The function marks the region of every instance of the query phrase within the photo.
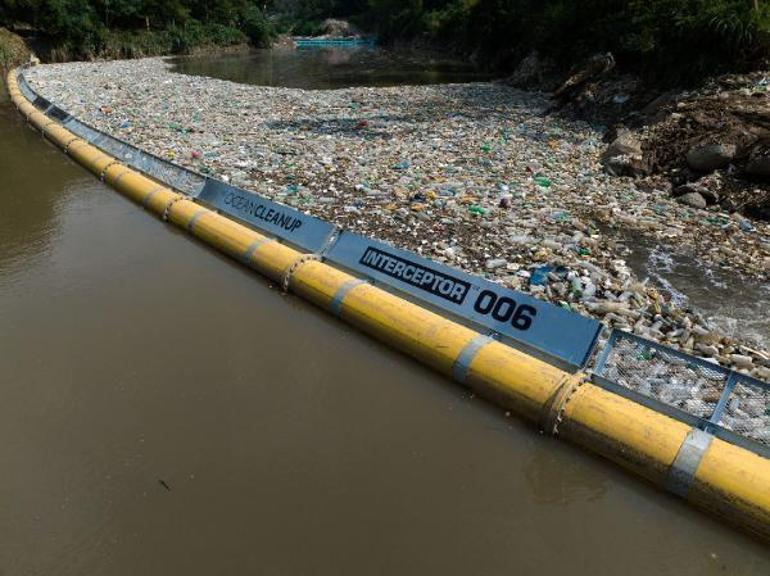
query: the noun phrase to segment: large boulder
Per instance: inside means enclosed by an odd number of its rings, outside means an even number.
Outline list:
[[[501,82],[512,87],[527,89],[536,89],[551,90],[558,85],[559,81],[555,71],[556,67],[553,60],[543,57],[536,51],[531,51],[524,59],[520,61],[513,73]]]
[[[688,166],[693,170],[700,172],[710,172],[727,166],[734,160],[736,153],[736,146],[733,144],[712,143],[714,144],[702,144],[691,147],[686,156]]]
[[[722,172],[714,172],[695,181],[685,183],[673,189],[673,195],[676,197],[681,197],[691,193],[696,193],[704,199],[708,205],[713,205],[719,203],[722,193],[725,188],[725,177]]]
[[[576,66],[572,69],[568,78],[562,85],[553,92],[553,98],[561,100],[569,100],[582,90],[587,83],[592,82],[605,75],[615,67],[615,61],[614,56],[608,52],[603,54],[596,54]]]
[[[719,200],[719,192],[711,187],[706,186],[695,182],[691,182],[679,186],[673,190],[673,196],[679,198],[691,194],[696,194],[702,198],[709,205],[717,204]],[[700,203],[699,202],[696,198],[696,203]],[[694,199],[694,196],[689,197]]]
[[[617,176],[640,176],[647,173],[647,167],[644,159],[640,140],[633,132],[624,128],[617,131],[616,137],[603,153],[601,160],[606,171],[611,174]]]
[[[759,147],[752,152],[745,166],[745,172],[750,176],[762,178],[770,178],[770,150],[763,147]]]
[[[703,196],[698,192],[688,192],[677,198],[678,202],[692,207],[702,209],[706,208],[707,203]]]

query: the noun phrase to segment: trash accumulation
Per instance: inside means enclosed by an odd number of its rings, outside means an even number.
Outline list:
[[[766,283],[770,277],[770,224],[733,213],[700,209],[670,197],[670,190],[648,178],[638,185],[632,178],[611,176],[604,171],[602,133],[585,123],[542,113],[550,106],[546,95],[490,83],[311,90],[253,86],[173,73],[162,59],[38,66],[25,74],[34,89],[78,118],[164,158],[292,206],[356,232],[383,240],[600,320],[607,326],[629,331],[770,382],[770,353],[756,342],[719,332],[703,316],[633,275],[611,230],[632,230],[664,244],[687,247],[699,262]]]
[[[745,75],[730,75],[712,79],[699,89],[667,97],[660,97],[643,111],[644,125],[639,132],[646,164],[650,173],[664,176],[670,183],[673,195],[686,203],[685,197],[696,198],[698,203],[731,212],[738,211],[752,218],[770,221],[770,119],[768,115],[768,100],[770,96],[770,76],[759,72]]]

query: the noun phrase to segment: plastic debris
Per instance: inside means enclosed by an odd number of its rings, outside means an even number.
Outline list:
[[[535,183],[539,186],[545,188],[550,188],[552,184],[551,180],[550,179],[546,177],[541,175],[538,175],[534,177],[534,179]]]
[[[496,83],[327,90],[305,90],[244,85],[209,78],[174,74],[162,58],[39,66],[25,72],[33,88],[76,117],[159,156],[300,209],[358,233],[384,240],[602,321],[606,326],[629,331],[691,353],[707,350],[715,361],[761,378],[770,375],[770,342],[720,332],[694,310],[635,276],[626,263],[618,232],[633,232],[663,245],[686,245],[697,261],[729,270],[738,282],[747,277],[770,283],[770,224],[712,210],[706,212],[679,205],[666,189],[638,189],[632,180],[608,177],[601,168],[602,134],[587,124],[541,113],[550,105],[542,94],[523,92]]]
[[[542,286],[548,283],[548,275],[554,269],[550,266],[546,265],[535,268],[532,272],[530,278],[530,285],[538,285]]]

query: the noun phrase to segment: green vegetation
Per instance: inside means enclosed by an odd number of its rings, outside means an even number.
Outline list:
[[[13,34],[4,28],[0,28],[0,71],[4,75],[5,71],[22,63],[29,59],[29,51],[21,38]]]
[[[343,18],[378,36],[382,42],[415,42],[474,56],[485,67],[509,70],[533,50],[565,67],[593,53],[611,51],[622,68],[657,79],[679,80],[725,69],[737,69],[757,64],[770,55],[770,2],[766,0],[264,0],[260,5],[251,0],[0,0],[0,26],[36,31],[46,37],[50,58],[126,57],[189,52],[205,46],[227,46],[248,43],[255,46],[268,46],[276,32],[311,36],[322,32],[325,18]]]
[[[416,40],[476,56],[480,63],[495,68],[510,69],[533,49],[566,67],[592,53],[611,51],[623,68],[661,79],[683,79],[726,68],[733,69],[756,64],[768,55],[770,28],[770,7],[765,0],[296,0],[275,0],[271,11],[278,14],[282,29],[290,28],[296,32],[312,32],[326,16],[347,18],[378,35],[382,41]]]
[[[255,46],[268,46],[271,39],[271,29],[259,6],[251,0],[0,0],[0,25],[36,33],[41,36],[47,57],[56,60],[97,57],[129,57],[188,52],[207,46],[228,46],[249,43]]]

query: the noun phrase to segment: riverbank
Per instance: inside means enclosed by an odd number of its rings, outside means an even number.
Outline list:
[[[11,69],[19,65],[28,61],[30,57],[30,51],[22,39],[5,28],[0,27],[0,72]],[[5,73],[3,73],[3,83],[4,81]]]
[[[665,245],[686,246],[696,260],[766,284],[770,268],[770,225],[733,214],[697,210],[673,201],[664,190],[642,190],[630,179],[609,177],[601,170],[602,134],[586,123],[541,114],[549,104],[544,95],[486,83],[315,91],[251,86],[172,73],[161,58],[93,64],[79,63],[38,67],[27,74],[34,88],[78,117],[154,153],[332,221],[357,232],[383,239],[601,320],[608,326],[626,329],[770,381],[770,357],[764,342],[748,339],[738,331],[729,336],[700,315],[634,275],[623,259],[623,248],[603,226],[629,229]]]

